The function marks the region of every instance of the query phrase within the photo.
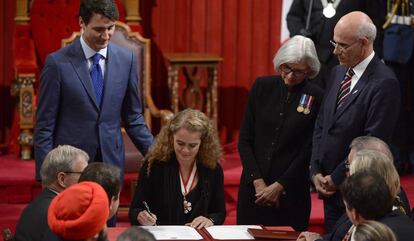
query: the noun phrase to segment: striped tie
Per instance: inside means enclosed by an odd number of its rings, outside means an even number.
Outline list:
[[[340,88],[339,93],[337,100],[337,108],[341,107],[343,103],[344,103],[346,98],[349,94],[350,93],[351,81],[353,74],[354,76],[354,71],[350,68],[349,68],[343,80],[342,80]]]

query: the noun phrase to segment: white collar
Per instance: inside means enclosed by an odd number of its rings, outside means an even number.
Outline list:
[[[357,78],[357,79],[361,78],[361,77],[368,65],[374,57],[375,53],[373,50],[372,53],[362,61],[358,64],[352,68]]]
[[[89,59],[97,53],[100,53],[106,60],[107,54],[108,47],[106,47],[102,49],[97,52],[91,48],[89,46],[86,42],[83,37],[83,35],[81,35],[80,40],[81,45],[86,58],[87,59]]]

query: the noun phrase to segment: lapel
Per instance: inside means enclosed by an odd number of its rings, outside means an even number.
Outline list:
[[[336,115],[336,106],[338,93],[340,88],[341,82],[343,79],[347,70],[347,68],[340,66],[336,71],[334,83],[331,88],[332,88],[326,100],[326,103],[331,103],[327,105],[328,111],[327,109],[328,114],[326,115],[330,118],[327,120],[332,126],[335,122],[336,118],[334,118]]]
[[[367,67],[360,78],[357,83],[352,90],[350,94],[347,98],[343,106],[339,109],[337,111],[335,115],[335,119],[337,119],[351,106],[353,102],[355,102],[357,98],[360,94],[368,82],[369,81],[369,77],[374,70],[376,65],[377,58],[374,55],[374,57],[368,65]]]
[[[103,95],[101,107],[101,112],[103,112],[104,111],[106,106],[110,105],[111,94],[114,94],[115,86],[116,88],[117,81],[114,80],[118,79],[114,76],[116,73],[121,74],[115,69],[118,65],[119,61],[116,51],[111,43],[109,43],[107,53],[105,73]]]
[[[70,55],[69,57],[75,71],[78,76],[78,77],[85,89],[92,101],[97,111],[99,112],[99,107],[96,99],[95,92],[93,88],[91,79],[88,68],[87,61],[80,43],[80,39],[79,38],[75,40],[75,41],[70,47],[69,53]]]

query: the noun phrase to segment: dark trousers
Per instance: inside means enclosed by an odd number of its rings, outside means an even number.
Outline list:
[[[326,198],[323,199],[324,207],[324,213],[325,229],[325,233],[330,233],[338,220],[345,212],[345,207],[342,198],[342,196],[338,190],[332,197]]]

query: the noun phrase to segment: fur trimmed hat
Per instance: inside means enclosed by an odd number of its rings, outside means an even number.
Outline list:
[[[48,223],[50,228],[55,234],[64,239],[73,240],[83,240],[95,236],[104,226],[107,221],[109,214],[109,203],[107,194],[99,184],[92,182],[82,182],[71,186],[63,191],[54,198],[51,203],[48,210]]]

